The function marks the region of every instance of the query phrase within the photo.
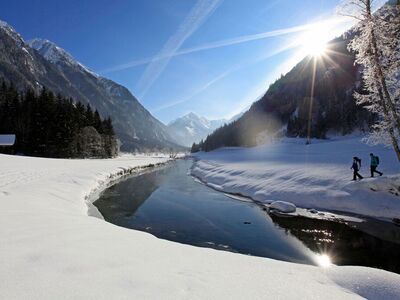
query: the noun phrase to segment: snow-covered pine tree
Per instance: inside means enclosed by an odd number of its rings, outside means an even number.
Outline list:
[[[351,13],[344,13],[350,15],[358,20],[358,22],[354,29],[355,34],[348,46],[349,50],[355,52],[356,58],[356,63],[362,66],[363,83],[364,92],[355,92],[354,96],[358,104],[363,105],[369,110],[378,115],[378,121],[374,124],[372,132],[366,141],[374,144],[381,143],[388,145],[392,145],[400,162],[400,150],[399,146],[400,138],[400,115],[399,84],[400,76],[399,71],[400,49],[400,3],[385,4],[376,14],[372,13],[373,0],[346,0],[343,7],[347,10],[351,9]]]

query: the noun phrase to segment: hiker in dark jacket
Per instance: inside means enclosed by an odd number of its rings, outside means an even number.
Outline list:
[[[379,157],[374,155],[373,153],[370,153],[371,161],[370,165],[371,177],[374,177],[374,173],[378,173],[381,177],[383,174],[383,173],[379,171],[376,170],[379,164]]]
[[[364,178],[357,172],[360,170],[361,166],[361,159],[357,157],[353,157],[353,165],[352,163],[351,169],[353,169],[353,179],[354,181],[357,180],[357,176],[360,180]]]

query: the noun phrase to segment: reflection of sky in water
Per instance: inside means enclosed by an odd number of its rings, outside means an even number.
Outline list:
[[[191,165],[191,161],[180,161],[175,164],[160,170],[140,176],[130,178],[106,190],[95,204],[99,209],[107,221],[111,222],[117,225],[149,232],[159,237],[183,243],[254,255],[304,263],[313,263],[313,253],[300,241],[272,222],[268,215],[253,203],[235,200],[194,181],[192,177],[187,175],[187,170]]]
[[[129,178],[105,191],[95,203],[106,220],[117,225],[148,232],[158,237],[182,243],[272,258],[282,260],[326,266],[332,264],[355,264],[368,265],[368,257],[372,255],[377,259],[370,264],[379,265],[388,253],[398,260],[393,266],[398,269],[400,258],[400,246],[389,244],[341,224],[321,220],[298,217],[288,217],[270,216],[253,203],[235,200],[194,181],[187,173],[192,161],[180,161],[165,168],[139,176]],[[384,264],[383,268],[391,268]],[[359,226],[366,226],[363,222]]]

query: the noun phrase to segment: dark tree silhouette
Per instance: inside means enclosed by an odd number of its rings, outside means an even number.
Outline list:
[[[98,143],[98,153],[103,153],[95,156],[111,157],[115,155],[116,141],[111,119],[109,117],[102,120],[97,110],[93,112],[92,108],[88,104],[86,107],[80,102],[76,103],[70,98],[65,98],[60,95],[56,96],[45,88],[37,95],[32,90],[28,90],[24,93],[18,92],[12,84],[8,84],[4,81],[0,79],[0,134],[16,134],[16,142],[13,147],[12,151],[16,153],[22,153],[27,155],[51,157],[80,157],[87,156],[88,150],[78,142],[78,136],[82,141],[82,129],[90,126],[94,127]],[[3,148],[0,151],[10,151],[9,149]]]

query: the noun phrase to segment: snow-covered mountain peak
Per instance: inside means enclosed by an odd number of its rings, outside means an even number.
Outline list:
[[[193,112],[191,112],[187,114],[182,117],[182,118],[189,119],[200,119],[200,117],[196,114]]]
[[[120,148],[124,151],[144,151],[150,149],[154,150],[175,149],[183,150],[183,148],[177,145],[175,139],[171,136],[167,127],[151,115],[130,92],[127,88],[106,78],[98,76],[89,70],[77,61],[66,51],[49,40],[41,39],[35,39],[25,43],[17,32],[5,22],[0,22],[0,74],[5,80],[13,83],[17,89],[23,91],[29,89],[39,93],[43,87],[54,93],[70,98],[85,105],[89,104],[92,108],[97,110],[102,118],[111,117],[115,131],[122,144]]]
[[[194,142],[198,142],[212,132],[217,128],[218,128],[228,121],[224,119],[218,120],[210,120],[204,117],[198,115],[192,112],[191,112],[169,123],[168,126],[170,129],[181,143],[186,146],[190,146]]]
[[[209,128],[210,126],[210,121],[204,117],[199,116],[196,114],[192,112],[191,112],[181,117],[181,119],[186,121],[186,122],[202,124],[200,125]],[[178,118],[177,120],[179,120]]]
[[[9,28],[13,29],[7,22],[0,20],[0,28],[4,28],[2,29],[7,28],[8,29]]]
[[[74,66],[95,76],[99,78],[99,76],[77,61],[65,50],[54,43],[46,39],[35,38],[27,42],[29,46],[33,48],[39,52],[44,58],[51,62],[55,64],[66,64],[70,66]]]
[[[31,47],[35,49],[40,52],[42,56],[53,63],[57,63],[61,61],[67,61],[72,64],[76,64],[76,62],[70,54],[63,49],[59,47],[54,43],[46,39],[42,39],[37,38],[30,40],[29,39],[28,43]]]
[[[193,142],[197,143],[204,139],[215,130],[220,127],[230,123],[236,120],[245,113],[244,111],[228,119],[208,119],[204,117],[200,116],[193,112],[191,112],[170,122],[169,122],[168,126],[171,132],[175,135],[177,140],[184,146],[191,146]]]
[[[2,30],[14,40],[18,46],[23,47],[24,43],[25,43],[23,39],[19,33],[11,26],[6,22],[1,20],[0,21],[0,30]]]

